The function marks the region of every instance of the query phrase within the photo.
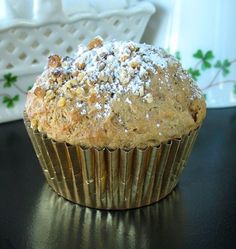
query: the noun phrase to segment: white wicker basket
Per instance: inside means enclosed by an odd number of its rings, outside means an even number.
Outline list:
[[[70,55],[79,43],[84,43],[96,35],[100,35],[105,39],[115,38],[121,40],[128,40],[139,41],[143,33],[151,15],[154,13],[155,9],[153,5],[147,2],[141,2],[127,9],[119,10],[114,10],[97,14],[79,14],[67,19],[64,23],[50,23],[39,25],[33,22],[15,22],[10,27],[0,30],[0,49],[1,53],[0,62],[0,123],[21,118],[25,99],[25,92],[29,86],[33,84],[36,76],[43,70],[47,57],[51,53],[57,53],[63,55]],[[13,80],[11,85],[5,84],[4,75],[11,73],[17,76],[17,81]]]

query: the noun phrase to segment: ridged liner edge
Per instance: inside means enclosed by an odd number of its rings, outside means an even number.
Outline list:
[[[30,122],[24,112],[24,120],[26,128],[34,148],[47,181],[54,191],[65,198],[73,202],[84,206],[101,209],[117,210],[135,208],[148,205],[154,203],[167,196],[175,187],[178,182],[183,169],[191,151],[199,129],[194,130],[191,133],[180,138],[171,140],[158,146],[148,147],[144,149],[134,148],[129,150],[119,149],[111,150],[107,148],[102,149],[92,148],[84,148],[78,145],[69,145],[63,142],[56,142],[38,131],[34,131],[30,126]]]

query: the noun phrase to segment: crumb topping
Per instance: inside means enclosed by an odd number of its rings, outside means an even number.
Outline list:
[[[150,112],[143,114],[145,120],[151,120],[151,115],[152,105],[156,105],[156,98],[163,100],[162,92],[167,90],[175,94],[175,85],[182,81],[184,85],[187,80],[189,87],[181,87],[183,94],[191,100],[202,98],[201,92],[189,75],[182,67],[178,60],[164,51],[164,49],[145,44],[139,44],[131,41],[127,42],[119,41],[109,41],[105,42],[101,37],[96,37],[86,45],[79,45],[77,50],[74,56],[61,58],[58,54],[49,56],[47,65],[44,72],[37,80],[30,92],[48,104],[54,103],[56,108],[62,109],[65,107],[72,112],[78,112],[82,117],[87,118],[91,113],[95,120],[106,119],[112,112],[114,102],[124,102],[135,114],[136,110],[137,99],[145,105],[149,105]],[[127,128],[120,117],[113,122],[124,125],[124,132],[127,133]],[[153,76],[159,83],[155,85],[157,90],[153,91]],[[178,96],[176,92],[175,99],[181,103],[183,96]],[[159,130],[162,126],[157,119],[155,128]],[[164,135],[158,131],[159,136]]]
[[[122,95],[136,96],[142,100],[145,104],[151,104],[154,98],[152,94],[149,90],[151,82],[152,75],[156,74],[160,83],[167,85],[172,92],[171,84],[176,84],[170,78],[170,74],[168,67],[176,67],[176,77],[180,80],[190,79],[190,83],[194,84],[187,72],[183,70],[179,62],[172,56],[168,54],[161,48],[156,48],[150,45],[144,44],[138,44],[131,41],[130,42],[114,41],[106,42],[100,37],[96,37],[89,42],[87,46],[80,44],[74,56],[61,58],[58,54],[49,56],[47,67],[45,71],[37,81],[31,91],[37,96],[43,98],[45,102],[49,102],[55,99],[58,107],[63,107],[68,103],[73,102],[73,106],[78,109],[81,115],[86,115],[96,110],[96,118],[105,118],[111,113],[111,105],[114,100],[119,101]],[[201,92],[194,88],[192,98],[201,98]],[[128,105],[132,105],[132,100],[128,97],[124,100]],[[159,92],[162,88],[160,85]]]

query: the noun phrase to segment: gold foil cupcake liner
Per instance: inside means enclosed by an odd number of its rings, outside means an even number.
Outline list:
[[[78,145],[69,145],[63,142],[56,142],[38,131],[34,131],[30,126],[30,122],[24,113],[25,125],[47,181],[54,191],[65,198],[71,201],[84,206],[101,209],[127,209],[141,207],[156,202],[165,197],[172,191],[178,182],[182,171],[183,170],[197,135],[198,129],[184,136],[180,139],[174,139],[162,144],[158,146],[148,147],[144,149],[134,148],[129,150],[121,149],[112,150],[107,148],[100,149],[94,148],[84,148]]]

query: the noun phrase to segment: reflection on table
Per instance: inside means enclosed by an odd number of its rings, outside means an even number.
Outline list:
[[[78,248],[79,245],[83,248],[113,248],[115,244],[117,248],[135,248],[150,245],[152,235],[146,232],[151,226],[153,232],[156,236],[160,236],[171,228],[173,219],[181,216],[180,220],[184,220],[184,208],[178,188],[173,191],[168,197],[159,203],[142,208],[125,211],[107,211],[92,209],[80,206],[67,201],[60,197],[55,193],[45,183],[37,200],[36,207],[32,213],[30,234],[32,241],[32,247],[40,249],[45,247],[45,240],[50,242],[55,241],[60,244],[60,248]],[[181,244],[182,232],[180,228],[175,236]]]

